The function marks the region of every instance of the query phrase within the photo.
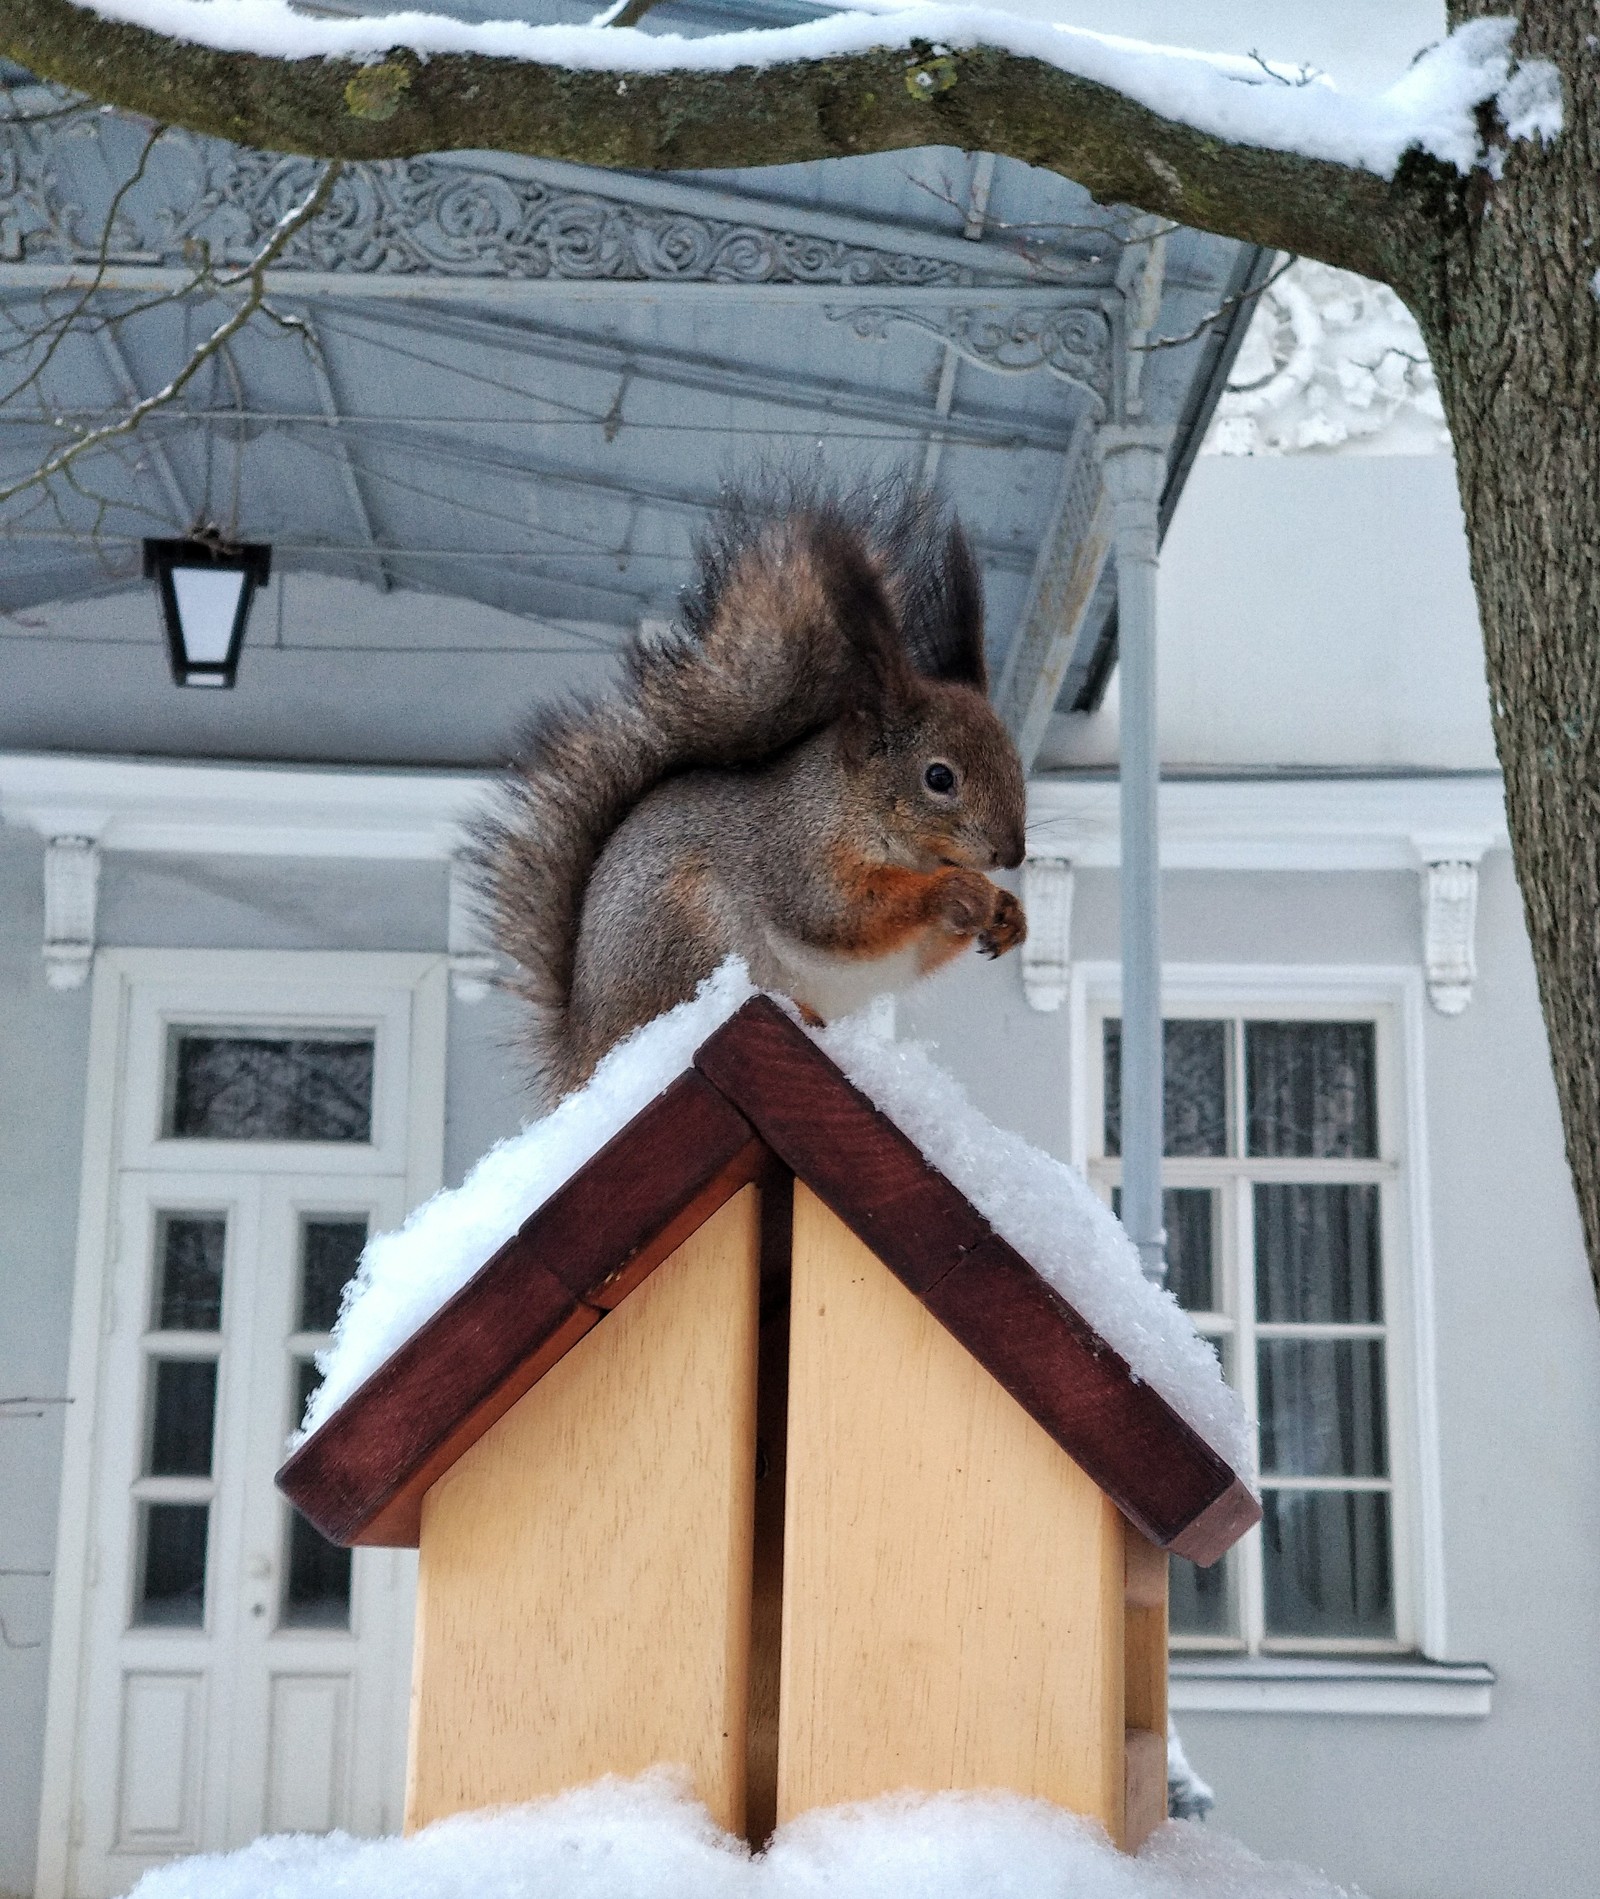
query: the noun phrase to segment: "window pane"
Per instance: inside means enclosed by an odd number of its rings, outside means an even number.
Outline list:
[[[341,1295],[345,1283],[354,1275],[367,1237],[367,1220],[363,1218],[306,1219],[302,1224],[301,1277],[298,1330],[309,1332],[331,1332],[338,1315]]]
[[[288,1552],[282,1618],[285,1627],[349,1628],[352,1550],[333,1544],[296,1510],[289,1511]],[[310,1360],[296,1360],[296,1422],[303,1415],[306,1402],[319,1377]]]
[[[1167,1237],[1167,1271],[1165,1284],[1179,1304],[1191,1312],[1217,1311],[1214,1273],[1215,1195],[1210,1189],[1167,1189],[1162,1194],[1163,1222]],[[1112,1189],[1112,1210],[1120,1217],[1122,1200],[1120,1186]]]
[[[1215,1235],[1215,1194],[1209,1189],[1172,1189],[1163,1192],[1163,1218],[1167,1234],[1167,1287],[1185,1310],[1204,1312],[1218,1310],[1217,1288],[1213,1270]]]
[[[1389,1515],[1390,1503],[1387,1493],[1277,1490],[1264,1492],[1262,1536],[1266,1630],[1270,1636],[1384,1639],[1394,1634]]]
[[[1170,1156],[1223,1156],[1227,1151],[1227,1022],[1174,1019],[1163,1022],[1163,1078],[1164,1152]],[[1104,1024],[1105,1154],[1120,1155],[1120,1019],[1107,1019]]]
[[[211,1472],[214,1418],[217,1382],[217,1363],[212,1359],[151,1360],[148,1447],[145,1474],[151,1476],[209,1476]]]
[[[319,1039],[183,1033],[174,1038],[168,1134],[175,1137],[241,1140],[369,1141],[374,1050],[371,1039]]]
[[[1379,1225],[1379,1190],[1376,1184],[1290,1184],[1258,1184],[1253,1188],[1258,1320],[1267,1323],[1382,1323],[1383,1307]]]
[[[1372,1023],[1322,1022],[1249,1022],[1246,1027],[1248,1153],[1254,1156],[1338,1159],[1376,1156],[1375,1033]]]
[[[220,1328],[222,1285],[225,1250],[226,1223],[223,1215],[164,1213],[158,1217],[157,1243],[158,1289],[152,1323],[156,1329],[214,1331]]]
[[[1383,1344],[1376,1340],[1314,1340],[1278,1338],[1258,1342],[1261,1468],[1266,1475],[1382,1477],[1388,1474],[1386,1437]]]
[[[150,1503],[141,1506],[141,1542],[140,1587],[134,1620],[140,1625],[198,1627],[203,1623],[208,1511],[208,1505]]]
[[[1169,1559],[1169,1626],[1174,1635],[1226,1636],[1233,1633],[1230,1581],[1231,1559],[1222,1559],[1208,1568],[1201,1568],[1185,1559],[1174,1557]]]

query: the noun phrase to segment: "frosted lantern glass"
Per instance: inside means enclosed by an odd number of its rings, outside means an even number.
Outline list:
[[[171,574],[185,654],[191,664],[222,664],[226,659],[246,575],[241,570],[174,566]]]

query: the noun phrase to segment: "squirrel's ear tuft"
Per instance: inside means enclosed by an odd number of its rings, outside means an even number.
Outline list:
[[[906,650],[918,672],[929,678],[969,685],[986,694],[988,681],[984,641],[982,589],[978,569],[963,529],[929,490],[908,489],[886,528],[883,539]]]
[[[813,574],[827,603],[838,637],[855,658],[859,672],[857,690],[878,717],[891,702],[906,697],[911,683],[900,629],[881,568],[854,525],[834,513],[820,511],[807,521],[809,548]]]

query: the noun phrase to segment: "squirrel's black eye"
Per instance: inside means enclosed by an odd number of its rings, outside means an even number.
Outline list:
[[[924,772],[924,783],[929,790],[937,794],[948,794],[954,790],[956,781],[954,772],[948,764],[937,761],[928,765]]]

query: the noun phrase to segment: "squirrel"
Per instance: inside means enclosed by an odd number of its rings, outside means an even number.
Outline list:
[[[984,872],[1024,859],[1025,779],[1017,750],[988,700],[980,579],[964,532],[932,494],[901,479],[874,492],[749,492],[727,499],[699,548],[697,578],[666,635],[640,633],[624,651],[620,691],[547,709],[528,732],[497,805],[474,840],[480,898],[498,944],[516,967],[508,985],[532,1006],[536,1077],[553,1101],[580,1087],[611,1045],[686,998],[730,955],[742,956],[756,984],[789,996],[816,1023],[912,983],[972,944],[995,958],[1024,940],[1023,906]]]

